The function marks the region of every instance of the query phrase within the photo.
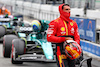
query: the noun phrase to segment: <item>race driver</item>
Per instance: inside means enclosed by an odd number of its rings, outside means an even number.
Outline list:
[[[73,40],[77,42],[79,45],[80,43],[80,37],[78,31],[78,27],[76,22],[70,19],[70,6],[67,4],[61,4],[60,6],[59,4],[59,9],[60,17],[54,20],[49,23],[49,26],[47,34],[47,39],[49,42],[56,43],[56,55],[57,63],[58,67],[75,67],[75,60],[71,60],[71,59],[67,57],[63,51],[63,42],[67,40]]]

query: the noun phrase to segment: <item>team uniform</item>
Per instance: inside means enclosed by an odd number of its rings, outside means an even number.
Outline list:
[[[62,8],[63,4],[59,6],[60,17],[54,20],[49,23],[49,26],[47,34],[47,39],[49,42],[56,43],[56,55],[58,67],[75,67],[75,62],[76,61],[72,60],[66,56],[64,52],[63,45],[62,45],[65,40],[65,37],[72,37],[74,40],[75,41],[79,44],[80,44],[80,36],[79,36],[77,23],[70,19],[69,20],[69,15],[67,14],[68,16],[66,19],[65,15],[66,13],[64,12],[63,12]]]

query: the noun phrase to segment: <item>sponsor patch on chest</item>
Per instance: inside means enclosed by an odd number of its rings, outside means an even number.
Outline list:
[[[61,27],[60,30],[61,30],[61,34],[64,35],[66,34],[65,29],[65,27]]]
[[[67,33],[65,32],[61,32],[62,35],[65,35]]]
[[[63,27],[61,27],[61,31],[65,31],[65,28]]]

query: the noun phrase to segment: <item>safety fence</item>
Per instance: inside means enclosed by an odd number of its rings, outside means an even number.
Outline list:
[[[46,5],[45,3],[45,5],[33,3],[28,2],[24,2],[22,5],[20,1],[20,5],[19,2],[16,2],[16,6],[14,12],[19,13],[24,15],[33,17],[34,18],[42,19],[51,21],[52,20],[59,17],[58,8],[58,7],[50,5]],[[26,7],[26,5],[27,5],[27,6]]]

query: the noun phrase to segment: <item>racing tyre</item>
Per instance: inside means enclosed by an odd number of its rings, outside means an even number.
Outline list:
[[[6,33],[6,28],[4,26],[0,26],[0,37],[4,36]]]
[[[5,35],[3,39],[3,56],[6,57],[10,58],[11,52],[12,41],[13,39],[17,39],[19,38],[15,35]]]
[[[12,46],[11,59],[12,64],[22,64],[24,62],[20,61],[17,60],[16,62],[16,57],[17,59],[19,55],[23,55],[24,54],[26,50],[25,46],[25,42],[23,40],[19,39],[14,39],[12,42]]]

